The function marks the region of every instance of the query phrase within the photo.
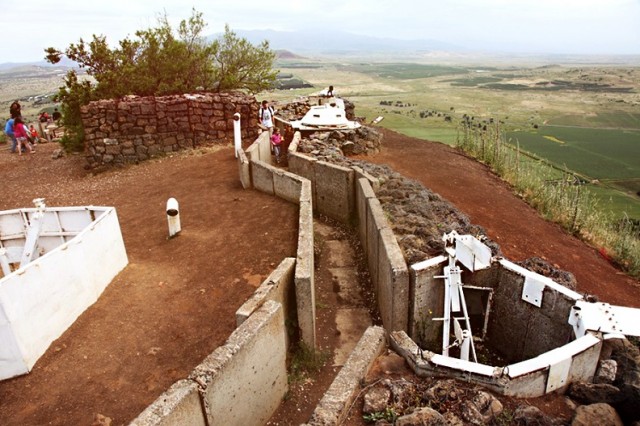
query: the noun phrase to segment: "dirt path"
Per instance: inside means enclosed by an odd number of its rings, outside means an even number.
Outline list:
[[[225,341],[235,327],[235,311],[284,257],[295,256],[297,236],[297,206],[256,191],[244,191],[240,184],[232,148],[211,149],[195,151],[93,176],[83,171],[83,159],[77,156],[51,161],[50,154],[55,145],[45,144],[31,157],[19,157],[0,146],[0,210],[32,206],[32,198],[45,197],[49,206],[80,205],[107,205],[116,207],[130,263],[114,280],[96,303],[85,312],[61,338],[55,341],[30,374],[0,383],[0,425],[90,425],[96,413],[110,417],[115,425],[126,424],[176,380],[187,376],[194,366]],[[180,201],[183,232],[178,238],[166,240],[167,226],[164,205],[171,195]]]
[[[428,142],[404,136],[388,130],[383,130],[384,136],[382,154],[362,158],[368,161],[387,164],[403,175],[416,180],[453,203],[457,208],[468,215],[473,223],[483,226],[491,238],[499,243],[505,256],[511,260],[518,261],[535,256],[543,258],[555,265],[574,274],[578,282],[578,291],[595,295],[609,303],[636,307],[640,307],[640,283],[619,271],[600,256],[596,250],[570,235],[557,225],[543,220],[536,211],[512,193],[510,187],[481,164],[461,154],[454,149],[444,144]]]

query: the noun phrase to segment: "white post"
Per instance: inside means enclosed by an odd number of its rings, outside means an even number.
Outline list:
[[[175,236],[181,231],[181,227],[179,213],[179,206],[177,200],[174,198],[169,198],[166,205],[166,210],[168,222],[169,232],[169,239]]]
[[[236,159],[238,156],[238,150],[242,149],[241,130],[240,113],[235,113],[234,116],[234,145],[235,149],[234,149]]]
[[[38,198],[33,200],[33,202],[37,210],[31,217],[30,220],[29,227],[27,228],[25,244],[20,264],[20,268],[31,262],[34,254],[41,231],[43,223],[45,208],[45,198]]]

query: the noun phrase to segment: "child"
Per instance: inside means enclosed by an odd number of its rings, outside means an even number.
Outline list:
[[[22,155],[22,147],[24,147],[31,155],[34,151],[31,146],[28,142],[27,135],[27,130],[21,117],[17,117],[14,122],[14,133],[18,143],[18,147],[17,147],[19,155]]]
[[[33,124],[32,123],[29,127],[29,134],[34,145],[35,144],[39,142],[39,137],[38,132],[35,128]]]
[[[276,163],[279,164],[280,158],[280,152],[282,140],[282,137],[280,133],[280,129],[279,128],[275,128],[271,137],[271,143],[273,147],[276,158]]]

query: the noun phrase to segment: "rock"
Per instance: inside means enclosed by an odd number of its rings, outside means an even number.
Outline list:
[[[620,417],[614,408],[608,404],[602,403],[595,404],[579,406],[570,426],[591,426],[595,425],[602,426],[623,426],[623,423]]]
[[[65,152],[64,149],[57,149],[55,150],[54,150],[51,156],[52,159],[57,159],[61,158],[65,156]]]
[[[615,380],[617,369],[617,362],[611,359],[607,359],[600,362],[594,378],[593,382],[597,384],[612,384]]]
[[[389,403],[391,396],[391,392],[388,388],[384,387],[376,387],[367,392],[364,397],[363,412],[365,414],[369,414],[384,411],[387,407]]]
[[[112,419],[103,415],[97,413],[94,415],[94,419],[91,425],[92,426],[110,426],[112,422]]]
[[[425,392],[424,397],[430,401],[436,403],[441,403],[452,400],[456,400],[460,399],[463,395],[463,391],[457,387],[456,381],[452,379],[439,381]]]
[[[552,426],[556,423],[552,419],[544,414],[541,410],[534,406],[520,406],[515,410],[513,419],[516,424],[523,426]]]
[[[415,392],[415,385],[403,378],[398,380],[391,380],[387,379],[382,382],[391,392],[392,398],[394,402],[398,403],[412,399]]]
[[[448,412],[444,414],[445,425],[450,426],[464,426],[464,423],[458,416],[451,412]]]
[[[621,401],[623,397],[620,389],[610,384],[599,384],[580,382],[574,382],[569,386],[568,394],[571,398],[585,404],[590,404],[602,402],[610,404],[614,404]]]
[[[422,407],[410,414],[397,418],[395,425],[398,426],[444,426],[446,425],[444,416],[429,407]]]
[[[462,415],[463,419],[472,424],[477,425],[484,425],[489,423],[497,416],[502,413],[503,409],[502,403],[492,395],[483,391],[479,391],[472,400],[465,400],[462,404]]]
[[[353,142],[349,141],[348,141],[344,143],[340,147],[345,156],[346,155],[352,155],[354,151],[354,147],[355,145]]]

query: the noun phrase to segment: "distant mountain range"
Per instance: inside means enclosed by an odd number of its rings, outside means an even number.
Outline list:
[[[0,63],[0,71],[3,71],[24,66],[52,67],[65,69],[75,67],[78,65],[73,61],[63,56],[59,63],[55,64],[52,64],[44,60],[33,62],[28,62],[18,63],[12,62]]]
[[[347,32],[334,30],[325,32],[317,30],[301,31],[249,30],[233,30],[240,36],[255,44],[268,40],[272,49],[283,49],[299,54],[357,54],[380,53],[416,53],[430,51],[442,51],[463,52],[468,50],[453,44],[435,40],[402,40],[390,38],[383,38],[353,34]],[[209,37],[213,39],[220,34],[216,34]]]

